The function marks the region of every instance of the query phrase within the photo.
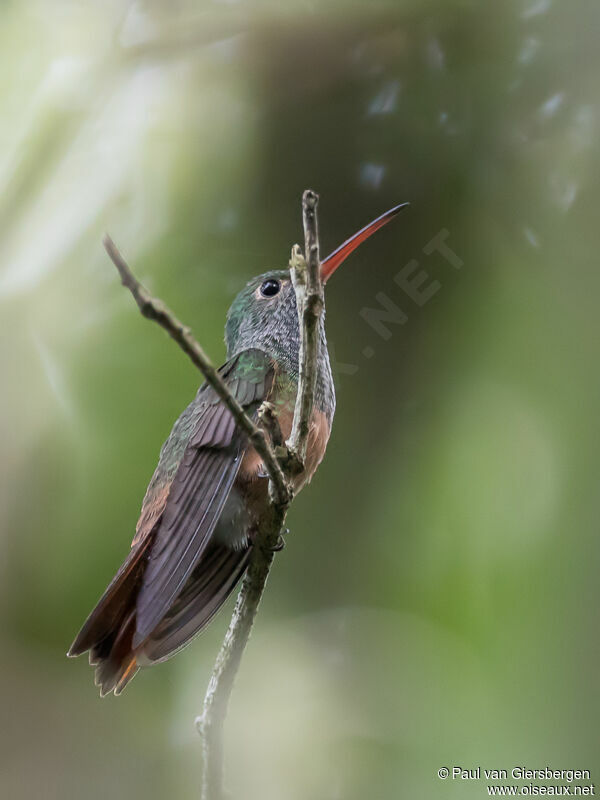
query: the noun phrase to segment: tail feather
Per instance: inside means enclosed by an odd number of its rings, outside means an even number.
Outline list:
[[[104,696],[113,690],[117,696],[136,673],[138,669],[136,655],[132,648],[132,640],[135,629],[136,617],[135,610],[131,610],[125,618],[114,636],[110,638],[110,644],[107,648],[107,639],[99,645],[103,648],[95,647],[90,651],[90,663],[96,665],[95,676],[95,684],[100,687],[100,695]]]
[[[69,651],[68,656],[77,656],[88,650],[90,664],[95,667],[95,682],[100,688],[101,697],[113,691],[118,696],[141,667],[165,660],[180,650],[207,625],[232,592],[248,565],[251,549],[234,550],[217,543],[210,543],[183,589],[163,619],[147,638],[136,647],[132,646],[137,624],[136,606],[146,561],[145,557],[150,537],[135,546],[79,633]]]
[[[223,605],[235,587],[248,565],[251,549],[233,550],[223,545],[212,543],[207,549],[188,581],[184,589],[162,621],[139,648],[139,658],[142,663],[154,663],[166,660],[187,645],[193,637],[203,630]]]
[[[131,549],[127,558],[115,576],[84,624],[66,655],[75,657],[89,650],[99,648],[99,652],[104,652],[103,644],[104,640],[118,633],[123,619],[130,609],[133,595],[137,593],[142,577],[146,559],[145,558],[152,537],[149,536]]]
[[[101,697],[112,691],[118,694],[137,671],[136,655],[132,650],[132,640],[135,630],[135,604],[146,561],[146,554],[152,537],[147,537],[133,547],[124,563],[94,609],[91,613],[68,651],[70,657],[78,656],[89,650],[89,660],[91,665],[95,667],[95,682],[100,688]]]

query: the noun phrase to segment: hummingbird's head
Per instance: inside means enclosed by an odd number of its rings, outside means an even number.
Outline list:
[[[253,278],[237,296],[231,306],[227,318],[225,337],[229,357],[244,350],[252,348],[260,349],[279,359],[289,356],[290,350],[299,348],[299,329],[296,299],[289,270],[272,270]]]
[[[225,332],[228,358],[244,350],[254,348],[262,350],[285,364],[292,374],[297,374],[300,337],[296,300],[289,270],[273,270],[262,274],[252,279],[234,300],[228,314]],[[321,278],[324,283],[328,280],[341,263],[363,242],[395,216],[408,203],[404,203],[391,209],[370,223],[347,240],[321,262]],[[321,338],[325,348],[324,314],[321,319],[322,331]]]

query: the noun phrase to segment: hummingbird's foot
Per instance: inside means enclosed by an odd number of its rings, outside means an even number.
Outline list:
[[[284,537],[286,535],[289,533],[289,529],[285,528],[280,533],[277,541],[274,546],[270,548],[271,552],[279,552],[284,549],[286,543]]]

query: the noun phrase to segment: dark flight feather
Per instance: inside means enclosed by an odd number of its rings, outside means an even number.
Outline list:
[[[117,634],[124,614],[131,605],[132,597],[141,583],[142,574],[150,539],[147,537],[132,548],[127,558],[100,599],[97,605],[91,613],[68,651],[68,655],[74,657],[80,655],[88,650],[106,642],[111,633]],[[110,647],[104,648],[107,653]]]
[[[166,615],[143,645],[142,650],[142,658],[152,663],[166,659],[181,649],[198,633],[204,629],[228,597],[246,568],[250,557],[251,549],[233,550],[223,545],[211,543],[207,548],[184,589]]]
[[[142,587],[138,595],[136,632],[133,642],[136,647],[150,634],[164,616],[187,580],[203,551],[215,527],[239,469],[240,441],[236,452],[203,449],[184,459],[172,487],[160,527],[157,532],[144,575]]]
[[[185,584],[209,542],[237,475],[247,440],[244,434],[236,428],[232,415],[222,403],[212,388],[207,387],[195,400],[204,405],[172,482],[160,523],[157,528],[137,601],[136,633],[133,638],[133,646],[137,647],[149,636],[166,614]],[[222,368],[222,375],[236,398],[252,415],[272,384],[273,366],[271,361],[262,351],[245,351]]]

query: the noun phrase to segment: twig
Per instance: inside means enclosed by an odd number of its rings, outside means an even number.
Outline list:
[[[306,190],[303,195],[302,204],[305,239],[305,258],[302,257],[297,246],[293,248],[290,263],[291,275],[295,290],[301,336],[299,358],[299,388],[297,393],[293,424],[288,446],[300,463],[304,466],[316,384],[320,337],[319,321],[324,309],[324,293],[320,273],[317,209],[319,196],[311,190]]]
[[[291,491],[288,482],[268,440],[264,431],[255,424],[226,386],[219,373],[192,334],[190,328],[181,323],[162,301],[153,297],[148,291],[136,278],[110,236],[106,234],[103,240],[104,246],[120,275],[122,283],[132,294],[143,316],[158,323],[176,342],[201,372],[233,416],[240,428],[246,433],[262,459],[273,486],[278,502],[287,503],[291,500]]]
[[[202,715],[196,718],[195,724],[202,738],[204,767],[202,779],[201,800],[223,800],[223,731],[228,705],[236,675],[257,613],[284,524],[287,507],[270,505],[266,517],[260,520],[260,530],[254,545],[250,563],[243,580],[226,634],[215,662],[204,700]]]

